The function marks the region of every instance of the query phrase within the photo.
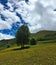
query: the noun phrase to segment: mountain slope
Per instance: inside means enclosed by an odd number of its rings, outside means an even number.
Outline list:
[[[52,43],[53,41],[53,43],[56,42],[56,31],[40,31],[40,32],[32,34],[30,34],[30,38],[34,38],[38,41],[36,42],[41,41],[41,42],[44,41],[45,43],[48,42]],[[8,45],[11,47],[16,45],[16,39],[14,38],[15,39],[5,40],[1,40],[0,43],[0,50],[2,48],[3,50],[3,46],[5,48],[7,48],[7,44]]]
[[[56,31],[50,31],[46,30],[48,31],[45,30],[41,31],[40,31],[36,33],[30,35],[33,37],[38,38],[49,37],[56,37]]]

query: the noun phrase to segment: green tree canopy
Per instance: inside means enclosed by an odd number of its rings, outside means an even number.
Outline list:
[[[29,28],[27,26],[23,25],[18,29],[18,31],[16,33],[16,39],[17,45],[21,45],[21,49],[22,48],[25,46],[23,45],[29,42]]]

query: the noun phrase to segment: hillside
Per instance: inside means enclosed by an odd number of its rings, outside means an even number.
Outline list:
[[[34,38],[38,41],[42,41],[41,42],[43,41],[48,42],[47,40],[48,40],[51,42],[56,42],[56,31],[40,31],[40,32],[32,34],[30,34],[31,39],[32,38]],[[14,39],[6,40],[1,40],[0,43],[0,49],[2,49],[7,47],[7,45],[10,45],[10,47],[13,46],[17,45],[16,44],[16,42],[15,37]],[[50,41],[50,40],[51,40],[52,41]]]
[[[46,37],[50,37],[51,35],[51,37],[55,36],[56,38],[56,31],[49,31],[43,30],[45,31],[40,31],[36,33],[32,34],[31,33],[31,37],[40,38]]]
[[[14,47],[10,48],[0,51],[0,65],[56,65],[56,43],[54,44],[50,44],[46,43],[48,44],[44,44],[40,43],[42,44],[38,44],[34,46],[31,46],[30,48],[22,50],[19,50],[20,47]]]
[[[11,47],[16,46],[16,40],[15,39],[12,39],[8,40],[0,40],[0,51],[2,49],[6,49],[8,45]]]
[[[35,38],[37,41],[45,41],[50,40],[48,41],[52,40],[50,41],[53,42],[51,41],[56,42],[56,31],[49,31],[43,30],[45,31],[41,31],[37,33],[33,34],[31,34],[31,37]]]
[[[36,38],[37,42],[37,45],[31,46],[33,45],[27,45],[28,47],[24,49],[21,49],[20,46],[16,46],[16,40],[15,39],[7,40],[1,40],[0,43],[0,65],[56,65],[56,31],[40,31],[40,32],[33,34],[31,34],[31,38],[34,38],[32,37]],[[8,44],[10,46],[11,47],[7,48]]]

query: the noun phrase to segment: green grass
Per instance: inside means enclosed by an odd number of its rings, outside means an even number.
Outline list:
[[[29,47],[31,48],[26,49],[22,49],[21,51],[20,47],[17,47],[16,44],[16,40],[15,39],[7,40],[1,40],[0,43],[0,65],[56,65],[56,31],[41,31],[35,34],[31,34],[30,37],[32,38],[36,38],[37,42],[37,45],[31,46]],[[39,39],[43,39],[44,37],[44,40],[40,41],[42,40],[37,40]],[[9,47],[11,48],[7,48],[7,45],[11,46]]]
[[[53,44],[53,43],[48,44],[50,43],[44,44],[40,44],[42,43],[35,45],[30,47],[30,48],[22,50],[13,50],[19,48],[17,46],[15,47],[10,48],[3,50],[0,51],[0,65],[56,65],[56,43]]]

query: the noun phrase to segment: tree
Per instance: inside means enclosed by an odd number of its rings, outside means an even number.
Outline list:
[[[36,45],[36,41],[33,37],[30,41],[30,45]]]
[[[24,44],[28,43],[29,41],[29,28],[27,26],[23,25],[17,30],[16,35],[16,39],[17,45],[21,45],[21,48],[24,48]]]

